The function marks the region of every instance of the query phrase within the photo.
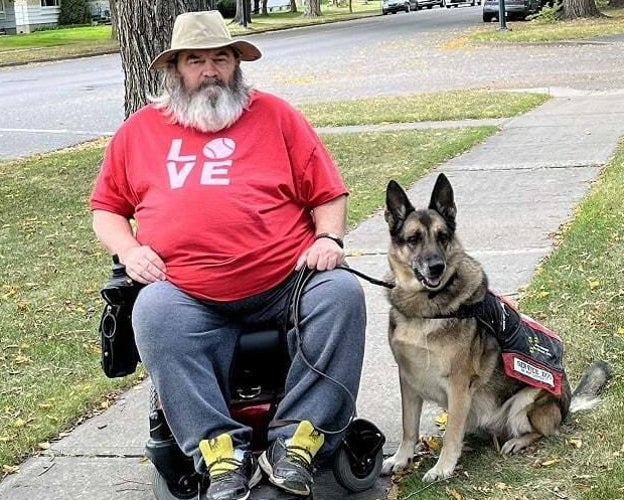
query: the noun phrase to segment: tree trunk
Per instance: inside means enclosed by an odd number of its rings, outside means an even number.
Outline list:
[[[247,24],[252,23],[251,16],[251,0],[236,0],[236,13],[234,18],[233,18],[232,22],[236,22],[241,25],[245,25],[243,17],[244,2],[247,2],[248,13]]]
[[[601,14],[596,5],[595,0],[563,0],[563,6],[561,18],[564,19],[590,18],[601,17]]]
[[[305,3],[304,17],[318,17],[322,16],[320,4],[320,0],[306,0]]]
[[[117,32],[119,37],[121,61],[124,73],[125,95],[125,114],[126,118],[147,103],[149,95],[154,95],[158,93],[160,80],[157,73],[149,70],[149,65],[156,55],[169,47],[174,20],[180,14],[185,12],[201,10],[204,1],[190,0],[156,0],[152,2],[142,1],[137,2],[123,1],[117,3]]]
[[[118,15],[117,0],[109,0],[109,4],[111,19],[111,25],[112,29],[111,34],[111,39],[119,41],[117,26],[118,28]]]
[[[290,9],[292,13],[296,13],[298,12],[297,7],[296,0],[290,0]]]

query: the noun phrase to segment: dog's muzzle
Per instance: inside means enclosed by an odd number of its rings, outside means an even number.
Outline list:
[[[422,266],[414,265],[413,270],[414,274],[420,283],[426,288],[432,290],[436,290],[441,286],[444,273],[446,266],[444,262],[440,259],[435,259],[437,260],[427,262]]]

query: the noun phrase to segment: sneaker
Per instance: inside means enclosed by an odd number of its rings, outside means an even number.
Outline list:
[[[199,444],[199,448],[204,459],[210,481],[209,487],[202,500],[244,500],[248,498],[251,490],[261,479],[261,472],[256,460],[251,452],[233,448],[232,440],[230,434],[222,434],[215,438],[208,440],[202,440]]]
[[[259,462],[261,468],[267,475],[270,482],[280,488],[296,495],[306,496],[310,495],[313,482],[313,461],[314,457],[324,443],[324,435],[317,431],[309,421],[301,421],[291,439],[284,440],[278,437],[260,457]]]

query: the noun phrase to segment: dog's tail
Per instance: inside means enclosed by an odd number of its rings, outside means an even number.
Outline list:
[[[594,362],[586,369],[573,393],[569,411],[573,413],[578,411],[591,409],[598,403],[600,399],[598,395],[604,387],[611,376],[611,369],[605,361],[600,360]]]

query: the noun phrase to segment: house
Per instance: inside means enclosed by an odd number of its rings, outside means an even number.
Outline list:
[[[5,34],[14,34],[29,33],[40,28],[53,26],[57,26],[60,10],[60,4],[62,0],[0,0],[0,33]],[[89,11],[93,20],[100,22],[101,21],[110,20],[110,9],[108,0],[90,0],[87,2]]]

